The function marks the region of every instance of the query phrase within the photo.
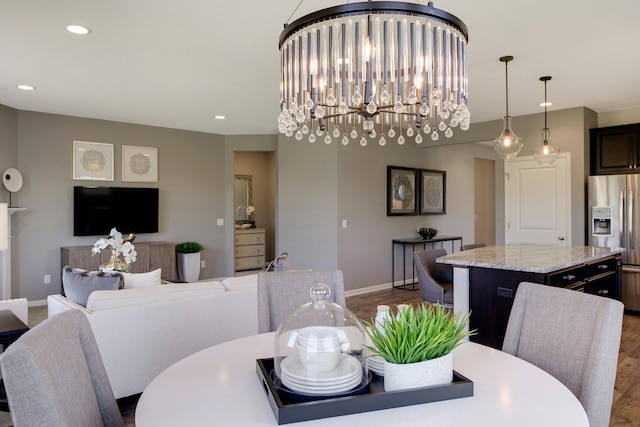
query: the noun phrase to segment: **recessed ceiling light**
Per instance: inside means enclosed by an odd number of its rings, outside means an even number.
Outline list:
[[[35,87],[30,85],[21,84],[17,86],[19,89],[27,91],[31,91],[35,89]]]
[[[69,25],[66,27],[67,31],[68,31],[74,34],[83,35],[90,33],[90,29],[86,27],[78,25]]]
[[[541,107],[545,107],[545,106],[547,107],[553,105],[552,102],[543,102],[538,105]]]
[[[215,115],[214,118],[219,120],[223,120],[226,119],[226,116],[222,115]]]

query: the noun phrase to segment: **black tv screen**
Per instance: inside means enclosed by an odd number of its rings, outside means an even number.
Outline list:
[[[111,229],[115,227],[124,234],[133,233],[137,234],[158,232],[159,192],[157,188],[103,187],[85,187],[75,186],[74,191],[74,236],[108,235]]]

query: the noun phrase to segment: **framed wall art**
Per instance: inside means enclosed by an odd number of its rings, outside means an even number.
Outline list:
[[[114,144],[82,141],[73,141],[73,180],[89,180],[114,181]]]
[[[402,215],[416,215],[418,210],[418,203],[416,199],[417,195],[417,182],[418,173],[417,169],[392,166],[387,166],[387,216]]]
[[[420,215],[429,215],[446,214],[446,171],[428,170],[420,170],[420,171]]]
[[[122,182],[158,182],[158,151],[157,147],[151,147],[122,145]]]

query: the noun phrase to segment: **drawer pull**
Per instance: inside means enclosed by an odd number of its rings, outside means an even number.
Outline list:
[[[563,280],[573,280],[577,277],[574,275],[569,274],[564,276],[563,275]]]
[[[601,264],[597,266],[597,268],[603,270],[607,270],[609,268],[608,265],[604,264]]]

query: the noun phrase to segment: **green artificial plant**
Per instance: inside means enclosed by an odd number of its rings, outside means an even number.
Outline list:
[[[175,249],[177,253],[189,254],[190,253],[197,253],[203,250],[203,246],[199,243],[195,242],[184,242],[182,243],[176,244]]]
[[[451,314],[448,308],[441,306],[428,306],[422,303],[418,308],[409,307],[399,311],[398,315],[384,320],[379,330],[373,322],[363,322],[373,346],[364,346],[372,353],[380,356],[388,362],[398,364],[409,364],[437,358],[448,354],[467,337],[474,335],[476,331],[466,331],[468,316],[461,313]]]

